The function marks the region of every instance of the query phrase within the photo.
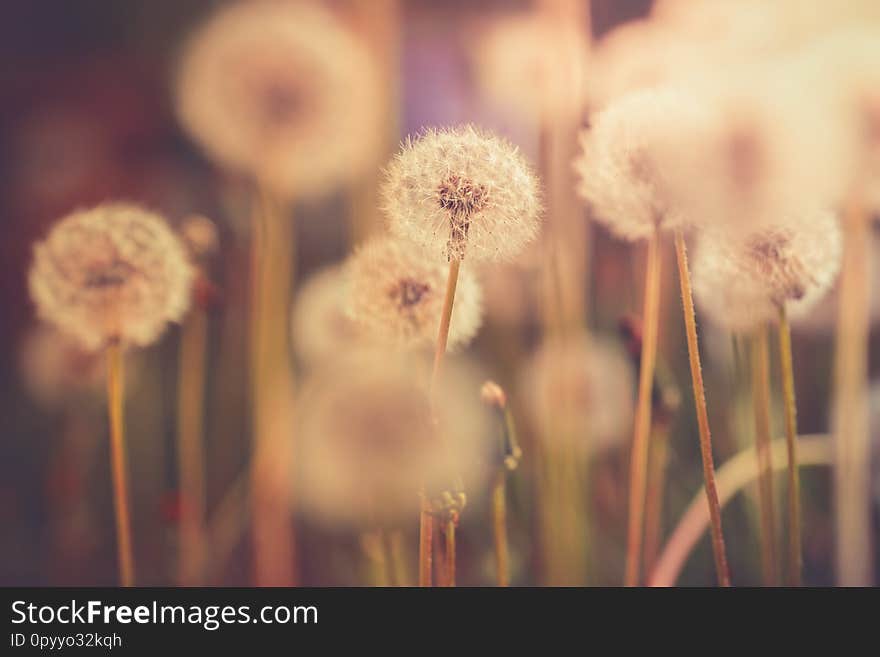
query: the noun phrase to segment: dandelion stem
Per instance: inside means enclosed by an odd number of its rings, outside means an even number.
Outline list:
[[[495,474],[492,489],[492,506],[496,563],[496,572],[497,584],[500,588],[509,586],[509,565],[508,544],[506,520],[506,472],[504,468],[498,468]]]
[[[872,566],[870,480],[870,437],[868,419],[868,360],[870,287],[868,278],[870,270],[870,242],[868,216],[857,194],[850,199],[844,219],[845,233],[836,337],[834,383],[835,393],[835,455],[834,496],[836,531],[835,561],[838,584],[845,586],[869,586],[873,580]]]
[[[295,240],[295,230],[291,218],[283,215],[276,202],[265,189],[260,189],[259,212],[255,222],[252,261],[254,277],[251,317],[253,432],[253,452],[251,468],[255,577],[258,585],[291,585],[295,582],[293,541],[288,496],[290,474],[288,466],[294,431],[292,425],[293,382],[288,349],[288,306],[293,285]]]
[[[198,584],[203,574],[205,562],[205,477],[203,443],[203,427],[207,315],[201,308],[195,308],[183,326],[180,343],[178,401],[178,462],[183,510],[181,518],[178,578],[181,585]]]
[[[108,396],[111,442],[111,460],[117,539],[117,547],[120,582],[122,586],[129,587],[134,585],[134,565],[131,534],[129,497],[128,492],[124,427],[124,370],[122,345],[117,340],[107,347],[108,369]]]
[[[456,519],[452,513],[445,523],[445,585],[448,587],[455,587],[456,583]]]
[[[456,289],[460,267],[460,260],[453,258],[450,263],[444,300],[441,315],[431,377],[431,387],[432,395],[437,385],[446,351]],[[421,497],[420,526],[419,577],[419,586],[431,586],[432,574],[432,542],[431,535],[433,520],[431,506],[423,490]]]
[[[625,573],[625,586],[638,586],[644,526],[644,514],[651,419],[651,402],[656,358],[660,292],[661,264],[661,253],[659,236],[655,234],[648,242],[643,313],[644,331],[641,355],[638,400],[631,453],[627,551]]]
[[[646,574],[652,572],[660,547],[661,539],[663,502],[666,478],[666,469],[668,457],[669,421],[654,421],[652,431],[645,513],[644,566]]]
[[[685,240],[682,232],[678,230],[675,234],[675,243],[689,358],[698,424],[701,454],[703,464],[705,491],[710,513],[712,533],[712,544],[718,582],[722,586],[730,586],[730,578],[722,529],[720,508],[716,486],[711,437],[704,389],[696,328],[696,324]]]
[[[792,586],[800,586],[802,582],[802,550],[800,496],[800,479],[798,465],[797,442],[797,415],[790,328],[785,307],[780,306],[780,322],[778,327],[780,360],[784,405],[788,471],[788,532],[789,560],[788,583]]]
[[[755,333],[752,339],[752,388],[754,405],[756,440],[756,452],[758,467],[759,511],[761,530],[761,554],[763,581],[765,586],[777,586],[779,582],[778,569],[778,552],[775,522],[775,511],[772,468],[770,453],[771,430],[770,421],[770,390],[769,353],[766,326],[761,326]]]
[[[419,587],[428,587],[432,586],[433,555],[433,516],[430,502],[427,498],[426,493],[423,489],[421,493],[420,526],[419,537]]]
[[[708,514],[703,495],[698,493],[691,502],[669,538],[649,581],[649,586],[670,586],[674,585],[691,552],[699,541],[709,522]],[[718,471],[717,482],[721,505],[725,505],[743,488],[754,481],[758,475],[758,467],[751,446],[728,460]],[[799,467],[830,464],[832,447],[829,437],[824,435],[798,437],[800,458]],[[787,466],[784,456],[787,447],[784,440],[775,440],[771,446],[773,469],[780,470]]]

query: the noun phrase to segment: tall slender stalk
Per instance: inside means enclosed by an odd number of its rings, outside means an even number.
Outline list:
[[[643,337],[640,366],[638,397],[633,440],[631,452],[627,550],[625,572],[625,586],[638,586],[644,527],[644,514],[652,407],[652,395],[657,348],[661,268],[661,248],[659,236],[655,233],[649,241],[646,266],[643,317]]]
[[[703,465],[705,490],[711,520],[713,553],[719,586],[730,586],[730,578],[722,529],[720,505],[716,486],[711,437],[704,389],[696,328],[696,324],[685,240],[682,232],[678,229],[675,234],[675,243],[689,358],[698,424],[701,454]]]
[[[293,283],[295,243],[295,232],[292,219],[281,212],[276,202],[265,189],[260,189],[259,212],[255,222],[252,261],[254,269],[254,284],[251,312],[253,435],[254,442],[251,469],[255,577],[258,585],[291,585],[295,582],[294,547],[289,511],[289,463],[293,434],[292,406],[293,402],[293,383],[288,350],[288,311]]]
[[[178,462],[183,512],[181,517],[178,574],[180,585],[192,585],[200,583],[204,571],[206,543],[205,510],[205,472],[203,444],[203,428],[207,318],[205,311],[197,307],[190,314],[183,326],[180,345],[178,396]]]
[[[668,458],[669,421],[655,421],[652,430],[645,512],[645,533],[643,555],[645,574],[649,575],[652,571],[661,545],[663,503],[666,480],[666,469]]]
[[[129,497],[128,491],[124,421],[124,404],[125,400],[124,379],[124,362],[122,345],[116,340],[107,347],[108,379],[108,396],[111,448],[111,461],[114,507],[115,511],[119,575],[121,585],[127,587],[134,586],[134,563],[131,532]]]
[[[432,397],[441,373],[444,358],[446,353],[451,320],[461,261],[453,257],[450,262],[444,301],[441,313],[440,321],[431,377],[431,385]],[[432,580],[432,558],[433,542],[431,538],[433,521],[431,505],[423,489],[421,496],[419,558],[419,586],[431,586]]]
[[[769,353],[766,326],[761,326],[752,338],[752,389],[754,405],[756,438],[756,453],[758,465],[759,511],[761,530],[761,553],[763,580],[765,586],[775,586],[779,585],[778,562],[778,552],[776,531],[772,465],[770,455],[771,427]]]
[[[456,520],[453,514],[445,520],[445,586],[453,588],[456,584]]]
[[[778,329],[781,373],[784,405],[788,473],[788,515],[788,541],[789,555],[788,584],[792,586],[800,586],[802,582],[802,556],[800,482],[797,448],[797,416],[790,328],[785,307],[780,306],[780,321]]]
[[[835,455],[834,496],[836,531],[835,565],[839,585],[846,586],[870,586],[873,581],[873,554],[871,545],[870,448],[867,383],[868,379],[869,303],[870,242],[868,217],[858,195],[853,195],[845,215],[844,249],[835,348],[835,429]]]
[[[506,518],[506,472],[504,468],[498,468],[495,473],[492,488],[492,505],[493,527],[494,546],[496,561],[496,582],[499,587],[509,587],[509,557]]]

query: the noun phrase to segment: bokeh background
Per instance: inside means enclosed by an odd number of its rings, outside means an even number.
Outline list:
[[[170,82],[183,37],[219,3],[209,1],[7,0],[0,4],[0,212],[3,230],[0,245],[0,507],[0,583],[28,585],[114,584],[116,573],[108,446],[99,375],[95,393],[54,394],[53,381],[29,380],[22,357],[37,325],[25,282],[33,244],[60,215],[111,198],[129,199],[157,209],[174,222],[196,212],[213,218],[221,231],[222,255],[211,263],[210,276],[219,293],[219,304],[211,311],[207,424],[209,516],[222,519],[211,538],[224,556],[211,572],[210,583],[244,585],[251,581],[246,511],[237,496],[250,451],[244,386],[248,184],[221,174],[184,135],[175,118]],[[534,159],[538,148],[534,135],[485,102],[476,91],[467,55],[470,22],[529,7],[528,1],[399,0],[399,138],[427,126],[473,121],[506,135]],[[161,342],[133,360],[128,411],[129,446],[138,582],[148,586],[174,582],[177,526],[183,503],[176,490],[175,425],[178,329],[173,327]],[[661,344],[685,400],[672,437],[664,526],[671,527],[702,483],[674,277],[663,284],[668,317],[662,322]],[[619,584],[625,534],[628,451],[623,447],[602,454],[591,477],[594,537],[590,582]],[[591,324],[613,335],[622,316],[640,310],[641,253],[592,229]],[[351,189],[297,207],[300,275],[344,257],[349,248]],[[801,434],[827,432],[832,338],[825,332],[799,331],[794,341]],[[330,532],[297,518],[301,582],[320,585],[362,582],[356,536]],[[813,467],[804,472],[805,580],[813,584],[832,584],[830,474]],[[708,391],[719,463],[742,448],[726,416],[739,397],[726,368],[729,338],[707,332],[704,339]],[[725,525],[736,584],[757,584],[760,577],[753,497],[744,496],[725,509]],[[478,495],[475,508],[464,515],[459,559],[462,582],[491,584],[491,538]],[[532,562],[527,451],[525,465],[512,494],[510,525],[515,584],[540,583]],[[592,0],[589,27],[594,37],[650,11],[651,0]],[[363,26],[389,2],[336,0],[326,3],[352,24]],[[713,581],[711,552],[705,539],[683,573],[682,583],[705,584]],[[474,349],[493,371],[493,331],[484,330]],[[83,379],[95,364],[80,363]],[[370,196],[372,180],[359,192]]]

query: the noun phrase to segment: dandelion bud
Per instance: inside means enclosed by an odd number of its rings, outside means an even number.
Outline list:
[[[85,348],[96,350],[115,340],[143,347],[155,341],[169,322],[179,321],[188,309],[193,272],[184,246],[161,217],[137,206],[120,203],[107,203],[86,211],[77,211],[58,222],[45,240],[36,245],[29,280],[30,293],[40,316],[80,341]]]
[[[377,67],[367,48],[330,13],[314,4],[260,1],[235,3],[219,11],[191,39],[183,56],[177,80],[177,110],[183,126],[214,160],[232,169],[256,177],[279,197],[314,197],[360,173],[376,161],[381,144]]]
[[[814,210],[800,215],[797,222],[791,221],[745,233],[734,230],[716,229],[702,232],[695,249],[692,267],[694,296],[699,307],[712,321],[733,331],[745,332],[778,318],[780,307],[784,307],[792,317],[803,316],[829,291],[839,271],[842,252],[842,238],[839,223],[834,215],[826,211]]]
[[[633,412],[634,376],[631,364],[624,350],[617,344],[607,339],[583,335],[575,338],[551,340],[543,344],[522,372],[522,388],[525,392],[528,409],[543,438],[547,440],[572,440],[576,449],[588,454],[595,453],[618,444],[630,434]]]
[[[470,126],[450,129],[429,129],[415,139],[408,139],[389,166],[382,193],[386,213],[393,233],[425,247],[431,255],[448,259],[463,259],[466,255],[476,260],[510,259],[520,253],[537,235],[540,209],[538,181],[517,148],[500,138]]]
[[[501,410],[505,408],[507,404],[507,399],[506,394],[502,388],[498,384],[493,381],[485,381],[480,391],[481,401],[488,406]]]
[[[181,236],[192,254],[197,259],[208,258],[217,252],[220,244],[216,226],[210,219],[201,215],[190,215],[183,222],[180,228]]]
[[[400,354],[351,353],[323,366],[307,384],[298,407],[301,413],[297,444],[302,470],[296,479],[301,488],[297,499],[311,515],[333,524],[376,525],[410,518],[418,510],[418,493],[422,485],[433,495],[449,489],[460,476],[465,485],[477,485],[476,479],[484,473],[489,448],[488,439],[491,424],[488,414],[479,402],[479,381],[457,367],[449,367],[434,394],[434,410],[415,363]]]
[[[348,311],[353,320],[371,337],[388,344],[401,346],[405,348],[431,345],[436,341],[444,299],[447,274],[445,265],[430,256],[414,244],[392,238],[377,238],[363,246],[347,262],[347,274],[349,278]],[[482,294],[477,282],[470,270],[462,270],[459,277],[449,334],[449,348],[465,345],[475,336],[482,322]]]

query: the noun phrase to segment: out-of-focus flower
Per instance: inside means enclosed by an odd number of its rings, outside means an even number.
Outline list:
[[[301,287],[293,305],[291,325],[293,347],[298,357],[304,362],[311,365],[319,364],[350,349],[363,339],[362,332],[347,313],[348,296],[348,279],[342,266],[334,265],[320,270],[310,276]]]
[[[803,86],[812,89],[821,114],[815,128],[835,138],[836,150],[827,149],[815,165],[821,173],[837,182],[841,198],[856,193],[869,211],[880,213],[880,65],[880,22],[873,25],[838,30],[805,52],[802,59],[806,70]]]
[[[583,73],[589,54],[585,36],[574,25],[551,20],[541,13],[523,13],[497,19],[474,39],[475,46],[473,54],[480,89],[496,104],[534,121],[544,121],[582,111],[579,102],[571,102],[577,91],[583,84]]]
[[[160,216],[135,205],[120,203],[106,203],[89,210],[75,212],[59,221],[44,240],[36,245],[29,280],[30,293],[40,316],[77,339],[87,349],[98,349],[115,340],[139,346],[147,346],[158,338],[169,322],[179,321],[189,306],[193,270],[183,244]]]
[[[775,322],[783,305],[792,317],[804,316],[828,291],[839,272],[842,250],[842,236],[838,220],[832,213],[814,209],[791,214],[787,221],[749,233],[721,229],[707,230],[700,234],[693,260],[693,287],[696,302],[712,321],[733,331],[744,332],[768,322]]]
[[[585,454],[593,454],[621,443],[630,434],[633,415],[634,376],[631,363],[622,347],[608,339],[595,336],[583,335],[566,339],[559,338],[544,343],[521,372],[520,382],[530,413],[540,435],[546,440],[572,440],[577,450]]]
[[[391,237],[377,238],[361,247],[347,262],[348,290],[348,311],[351,317],[369,336],[387,344],[408,347],[428,346],[436,342],[445,295],[447,273],[445,265],[413,243]],[[482,322],[482,295],[480,287],[470,270],[463,269],[459,276],[448,338],[450,348],[467,344],[476,334]]]
[[[466,255],[475,260],[503,260],[516,256],[538,234],[541,205],[537,179],[517,148],[500,138],[469,125],[450,129],[429,129],[414,139],[408,139],[389,166],[382,192],[384,206],[392,232],[424,247],[439,259],[463,259]]]
[[[19,363],[24,386],[33,399],[47,407],[56,406],[68,400],[76,400],[95,392],[98,398],[103,392],[106,379],[106,366],[103,354],[84,350],[78,342],[53,327],[42,324],[37,326],[26,334],[21,346]]]
[[[700,139],[708,123],[708,119],[699,100],[688,93],[669,88],[635,92],[617,101],[596,116],[594,125],[581,134],[583,153],[574,163],[580,178],[578,190],[591,208],[593,216],[619,237],[629,240],[649,238],[656,230],[684,227],[694,221],[693,217],[685,217],[678,206],[672,202],[667,177],[667,163],[662,158],[671,154],[675,148],[686,151]]]
[[[378,70],[369,50],[329,12],[313,4],[260,0],[236,3],[218,12],[193,36],[186,49],[177,80],[178,113],[185,128],[215,160],[232,169],[251,174],[279,197],[315,197],[364,171],[377,160],[381,142]]]
[[[413,517],[418,511],[418,492],[423,484],[430,493],[450,489],[459,476],[466,486],[476,484],[486,471],[491,419],[480,401],[480,381],[451,363],[434,392],[434,412],[414,362],[400,354],[353,353],[323,366],[309,382],[299,401],[300,423],[297,444],[302,467],[297,479],[300,489],[296,500],[315,517],[334,524],[377,525]]]

